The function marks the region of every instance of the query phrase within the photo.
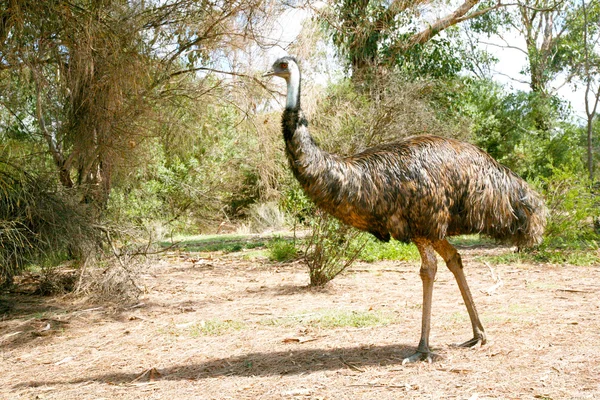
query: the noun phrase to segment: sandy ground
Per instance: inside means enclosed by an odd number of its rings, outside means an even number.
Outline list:
[[[421,288],[417,263],[384,262],[358,265],[320,290],[307,289],[308,275],[300,262],[281,265],[261,259],[247,260],[243,252],[228,254],[169,254],[145,270],[139,281],[146,291],[137,303],[124,306],[85,303],[68,297],[3,296],[4,314],[0,320],[0,399],[434,399],[600,399],[600,266],[586,267],[520,264],[488,266],[475,257],[507,249],[474,248],[461,249],[468,279],[490,343],[476,349],[461,349],[451,345],[471,338],[469,319],[452,276],[441,262],[434,291],[431,344],[438,355],[433,363],[402,364],[402,359],[414,351],[420,334]],[[364,316],[371,323],[331,322],[333,316]]]

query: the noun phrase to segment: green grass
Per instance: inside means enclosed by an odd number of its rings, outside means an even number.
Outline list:
[[[269,250],[267,249],[253,249],[245,251],[241,257],[243,260],[250,261],[254,261],[258,259],[262,259],[269,258]]]
[[[258,237],[251,235],[231,234],[207,235],[183,236],[176,237],[172,240],[180,249],[190,252],[239,252],[243,250],[256,250],[246,257],[268,257],[271,261],[284,262],[298,258],[298,249],[302,244],[296,245],[294,241],[279,236],[273,237]],[[492,264],[537,263],[567,264],[579,266],[588,266],[600,263],[600,254],[597,249],[592,247],[582,248],[550,248],[546,247],[530,252],[508,252],[498,255],[476,257],[481,261],[486,261]],[[387,243],[383,243],[368,235],[365,246],[357,259],[369,263],[384,260],[417,261],[421,258],[414,244],[406,244],[393,240]],[[464,235],[451,238],[451,243],[458,246],[474,246],[495,243],[491,240],[477,235]],[[167,241],[159,243],[164,247],[169,247],[172,243]]]
[[[358,311],[334,310],[325,313],[309,321],[310,325],[315,327],[326,328],[352,327],[359,328],[377,326],[382,326],[390,324],[393,321],[391,317],[380,312],[368,311]]]
[[[578,266],[590,266],[600,263],[600,258],[597,251],[592,249],[584,250],[550,249],[544,249],[531,252],[509,252],[502,254],[490,256],[480,256],[475,258],[480,261],[486,261],[495,265],[500,264],[535,263],[566,264]]]
[[[544,250],[535,255],[535,261],[546,262],[556,264],[567,264],[579,266],[589,266],[600,263],[600,258],[597,250],[590,249],[586,250]]]
[[[392,315],[378,311],[335,310],[325,309],[309,313],[292,315],[285,317],[273,319],[268,319],[261,322],[264,325],[291,327],[301,325],[325,329],[348,327],[360,328],[378,326],[385,326],[395,322]]]
[[[269,250],[269,258],[271,261],[284,262],[290,261],[298,257],[298,250],[292,240],[287,240],[279,237],[272,240],[266,245]]]
[[[245,324],[241,321],[229,320],[206,320],[193,325],[189,328],[189,332],[192,337],[203,336],[218,336],[245,328]]]
[[[191,252],[237,252],[250,249],[257,249],[259,255],[265,255],[259,248],[267,247],[266,254],[272,261],[284,262],[298,258],[298,249],[303,244],[279,236],[268,238],[257,238],[250,235],[228,234],[226,235],[205,235],[183,236],[174,237],[171,242],[164,241],[159,244],[165,248],[177,242],[177,248]],[[387,243],[380,242],[369,236],[366,244],[358,259],[367,262],[373,262],[383,260],[395,260],[414,261],[419,260],[419,254],[414,244],[406,244],[393,240]]]
[[[174,237],[171,242],[164,241],[159,243],[162,247],[168,247],[175,243],[177,248],[190,252],[214,252],[218,251],[227,252],[238,252],[247,249],[253,249],[263,247],[269,239],[258,238],[247,235],[232,234],[228,235],[204,235],[184,236]]]
[[[357,259],[367,262],[374,262],[384,260],[416,261],[420,259],[418,251],[414,244],[406,244],[392,239],[391,241],[387,243],[381,242],[371,237],[369,237],[365,246]]]

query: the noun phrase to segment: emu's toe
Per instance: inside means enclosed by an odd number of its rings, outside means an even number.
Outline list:
[[[425,361],[429,363],[433,362],[432,361],[432,353],[430,352],[425,352],[417,351],[412,355],[403,359],[402,364],[403,365],[420,361]]]
[[[459,344],[456,345],[456,347],[466,348],[470,348],[479,347],[484,344],[486,343],[486,341],[485,337],[475,337],[463,343]]]

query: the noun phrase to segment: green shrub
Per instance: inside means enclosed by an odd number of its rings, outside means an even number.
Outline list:
[[[594,223],[600,218],[600,210],[598,206],[598,196],[592,192],[590,182],[585,176],[566,169],[553,169],[553,175],[540,181],[549,211],[548,221],[545,235],[546,239],[542,246],[546,248],[597,248],[600,237]]]
[[[277,238],[268,243],[267,247],[269,250],[269,259],[272,261],[284,262],[293,260],[293,259],[297,258],[298,251],[294,242],[292,241],[281,238]]]
[[[283,190],[281,201],[281,210],[288,215],[292,216],[294,228],[298,224],[305,224],[309,222],[314,215],[315,209],[315,205],[306,195],[298,183],[294,178],[293,182],[292,179]]]
[[[338,221],[324,212],[319,210],[311,222],[311,232],[306,240],[305,261],[309,269],[310,282],[311,286],[322,286],[349,267],[357,259],[367,240],[363,233]]]

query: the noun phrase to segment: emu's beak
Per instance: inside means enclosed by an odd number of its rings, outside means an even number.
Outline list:
[[[275,71],[272,69],[268,71],[263,74],[262,77],[266,77],[271,76],[275,74]]]

